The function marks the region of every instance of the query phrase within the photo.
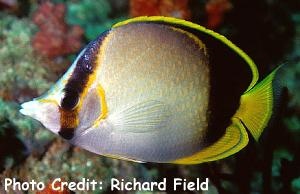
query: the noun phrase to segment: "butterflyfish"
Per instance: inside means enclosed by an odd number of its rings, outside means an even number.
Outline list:
[[[21,113],[29,116],[39,121],[48,129],[75,145],[97,154],[115,158],[139,162],[173,163],[180,164],[195,164],[218,160],[229,156],[239,151],[247,145],[250,137],[257,141],[267,126],[273,114],[276,95],[274,88],[274,83],[278,67],[263,79],[259,79],[258,69],[252,59],[242,50],[225,37],[200,25],[183,20],[167,17],[153,16],[132,18],[116,24],[87,45],[80,53],[67,71],[51,89],[42,96],[22,104]]]

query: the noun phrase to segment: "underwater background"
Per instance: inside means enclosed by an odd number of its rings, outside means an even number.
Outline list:
[[[294,0],[105,0],[54,0],[50,1],[36,0],[0,0],[0,192],[4,194],[3,181],[4,177],[14,177],[20,181],[37,180],[50,184],[54,178],[60,177],[67,181],[80,181],[82,177],[104,181],[104,188],[90,193],[112,193],[108,188],[111,177],[128,180],[136,177],[140,181],[159,181],[165,178],[170,181],[175,177],[184,178],[192,181],[198,178],[210,178],[209,191],[202,192],[209,194],[223,193],[242,194],[279,194],[300,193],[300,0]],[[19,113],[20,103],[30,100],[48,90],[53,83],[65,72],[81,48],[115,23],[132,17],[144,15],[159,15],[175,17],[192,21],[207,27],[224,35],[245,51],[256,63],[262,77],[281,64],[285,65],[280,75],[287,88],[282,91],[283,98],[278,105],[277,116],[266,130],[258,144],[251,139],[248,146],[235,155],[219,161],[190,166],[166,164],[140,164],[118,160],[96,155],[71,145],[42,127],[39,123]],[[123,193],[147,194],[154,193],[175,193],[171,190],[164,192],[112,192]],[[48,189],[38,193],[56,193]],[[177,193],[200,193],[181,191]],[[72,193],[66,189],[63,193]],[[15,191],[9,193],[23,193]]]

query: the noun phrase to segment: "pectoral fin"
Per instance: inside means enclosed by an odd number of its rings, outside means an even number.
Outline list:
[[[124,132],[141,133],[150,132],[158,129],[163,127],[164,123],[168,117],[168,113],[166,105],[162,102],[153,100],[148,100],[150,101],[141,102],[121,109],[111,114],[108,118],[109,122],[113,125],[115,130]]]
[[[234,118],[231,125],[227,128],[225,133],[217,142],[190,156],[176,160],[170,163],[183,164],[197,164],[205,162],[213,161],[225,158],[236,153],[247,145],[249,140],[248,137],[246,130],[242,124],[238,119]]]

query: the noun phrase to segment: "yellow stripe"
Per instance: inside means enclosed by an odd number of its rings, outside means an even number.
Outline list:
[[[97,127],[100,123],[102,120],[106,118],[108,114],[108,110],[107,105],[105,98],[105,92],[101,85],[99,83],[97,88],[98,96],[100,97],[101,109],[101,113],[100,115],[94,123],[93,127]]]
[[[86,88],[90,88],[88,87],[95,82],[97,77],[97,72],[99,71],[101,63],[102,63],[105,51],[105,49],[108,43],[112,37],[111,33],[108,33],[107,35],[102,42],[99,52],[97,53],[96,60],[96,67],[94,71],[92,76],[90,77]],[[101,85],[99,84],[101,83],[96,83],[97,91],[99,98],[100,96],[101,109],[101,113],[100,115],[94,123],[93,127],[94,127],[98,126],[101,121],[106,118],[108,113],[108,109],[105,97],[105,91]],[[84,91],[83,98],[86,96],[87,90],[85,89]]]
[[[97,78],[97,73],[99,70],[103,57],[104,49],[108,42],[110,38],[109,39],[110,35],[109,33],[104,39],[96,56],[95,65],[95,67],[92,73],[88,77],[87,83],[83,89],[82,93],[80,94],[79,99],[80,99],[77,106],[73,110],[69,111],[61,110],[61,126],[67,128],[76,128],[79,124],[79,113],[83,107],[82,107],[84,99],[86,96],[90,88],[95,82]],[[105,98],[105,94],[103,88],[96,83],[97,91],[101,100],[101,113],[100,118],[97,119],[97,121],[102,119],[106,117],[108,112],[106,103]]]
[[[207,50],[205,45],[198,37],[191,33],[181,29],[173,27],[170,28],[173,29],[175,31],[177,31],[186,35],[190,38],[195,41],[195,42],[199,47],[199,48],[204,50],[204,54],[207,55]]]
[[[107,35],[102,42],[102,43],[98,52],[96,56],[95,64],[96,62],[96,64],[92,74],[88,77],[88,80],[86,86],[84,88],[83,92],[81,94],[80,99],[84,99],[86,97],[88,90],[91,86],[91,85],[95,83],[97,76],[97,72],[98,72],[103,59],[104,51],[104,49],[109,41],[111,37],[111,35],[109,32]],[[81,100],[78,106],[80,110],[82,107],[82,100]]]
[[[149,16],[151,17],[145,16],[141,16],[143,17],[138,17],[126,20],[118,23],[113,26],[113,28],[119,27],[130,23],[141,22],[164,22],[166,23],[179,25],[187,27],[198,30],[211,36],[222,42],[232,49],[235,52],[243,58],[249,66],[252,72],[253,77],[251,82],[246,91],[246,92],[250,90],[256,83],[258,81],[259,75],[257,68],[255,64],[251,58],[242,50],[225,37],[215,32],[197,24],[187,21],[175,18],[159,16]]]
[[[58,106],[59,106],[57,101],[54,99],[40,98],[42,99],[38,99],[36,100],[42,103],[53,103]]]
[[[180,164],[197,164],[205,162],[213,161],[225,158],[239,151],[247,145],[249,140],[248,135],[245,128],[243,126],[238,119],[234,118],[232,120],[232,124],[228,127],[227,128],[225,134],[218,141],[204,149],[190,156],[179,159],[171,162],[171,163]]]

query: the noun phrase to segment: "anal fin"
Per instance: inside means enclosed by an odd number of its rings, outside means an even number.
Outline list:
[[[114,155],[105,154],[102,156],[108,157],[114,159],[122,160],[127,161],[138,163],[146,163],[146,162],[134,159],[127,157],[118,156]]]
[[[224,135],[217,141],[213,144],[194,154],[190,156],[173,161],[170,163],[183,164],[197,164],[205,162],[213,161],[225,158],[236,153],[247,145],[249,140],[248,135],[246,130],[242,124],[238,119],[234,118],[232,120],[232,124],[228,127],[227,128]]]

